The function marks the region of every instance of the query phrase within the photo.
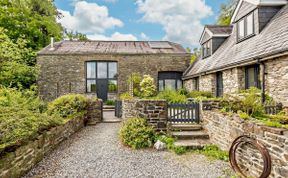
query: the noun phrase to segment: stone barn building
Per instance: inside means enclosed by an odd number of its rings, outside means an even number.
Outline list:
[[[182,82],[181,78],[183,73],[189,65],[190,55],[181,45],[175,43],[163,41],[156,42],[156,41],[147,42],[139,41],[83,41],[62,41],[50,45],[43,49],[38,53],[37,62],[40,67],[40,76],[38,82],[40,96],[46,100],[52,100],[62,95],[69,93],[91,94],[97,96],[105,101],[108,99],[114,99],[122,93],[128,91],[129,87],[127,83],[128,78],[133,72],[138,72],[142,75],[146,74],[150,75],[154,78],[159,90],[166,88],[175,89],[182,88]]]
[[[224,94],[232,94],[251,87],[256,87],[262,90],[262,97],[265,92],[272,96],[277,102],[281,102],[286,107],[288,107],[288,9],[287,0],[240,0],[232,18],[231,26],[224,26],[206,25],[200,40],[202,48],[202,56],[185,71],[183,78],[185,87],[190,90],[199,90],[212,92],[215,96],[220,97]]]

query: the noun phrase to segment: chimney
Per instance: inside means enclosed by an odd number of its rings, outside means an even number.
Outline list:
[[[49,51],[50,50],[54,50],[55,49],[54,46],[54,39],[55,38],[51,37],[51,42]]]

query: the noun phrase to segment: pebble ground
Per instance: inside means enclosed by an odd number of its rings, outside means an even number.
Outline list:
[[[38,178],[42,177],[53,178],[109,178],[143,178],[153,178],[151,177],[160,178],[208,178],[229,177],[230,168],[227,162],[208,160],[205,156],[196,154],[187,154],[179,156],[167,151],[157,151],[153,149],[137,150],[132,150],[122,145],[119,141],[117,132],[118,132],[120,125],[119,123],[101,123],[95,126],[88,126],[65,141],[60,144],[60,146],[47,156],[28,173],[24,178]]]

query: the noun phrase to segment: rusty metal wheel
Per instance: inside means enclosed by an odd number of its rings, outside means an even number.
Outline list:
[[[270,175],[271,171],[271,158],[268,151],[264,145],[255,139],[250,137],[246,135],[242,136],[241,136],[235,139],[232,144],[229,151],[229,160],[232,167],[234,171],[241,174],[242,176],[247,177],[240,168],[237,162],[236,157],[236,151],[239,145],[245,143],[251,144],[253,146],[261,153],[264,165],[263,168],[263,170],[259,178],[266,178]]]

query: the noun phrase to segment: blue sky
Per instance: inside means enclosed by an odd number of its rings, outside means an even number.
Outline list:
[[[59,22],[67,29],[87,34],[88,38],[96,40],[167,40],[179,43],[186,47],[193,47],[197,46],[204,24],[214,24],[216,21],[221,3],[227,2],[227,0],[142,0],[60,0],[56,0],[55,3],[57,7],[64,17]]]

